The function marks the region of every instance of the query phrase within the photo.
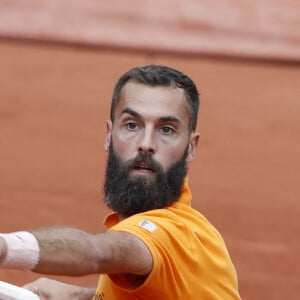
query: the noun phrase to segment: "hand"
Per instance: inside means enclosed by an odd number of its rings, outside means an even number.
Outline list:
[[[95,293],[95,289],[86,288],[68,284],[46,278],[41,278],[33,282],[25,285],[24,288],[28,289],[39,296],[41,300],[71,300],[78,299],[83,300],[88,299],[92,299],[93,294]]]
[[[7,252],[7,245],[5,240],[0,236],[0,267],[1,265],[1,264],[6,256]]]

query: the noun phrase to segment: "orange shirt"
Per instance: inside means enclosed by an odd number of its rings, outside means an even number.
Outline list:
[[[208,221],[202,214],[191,208],[191,193],[186,182],[180,199],[169,207],[162,209],[157,209],[134,215],[118,223],[118,215],[112,214],[106,219],[105,224],[112,230],[130,232],[142,240],[149,248],[153,257],[153,268],[144,283],[136,289],[124,288],[113,282],[107,274],[100,275],[97,292],[93,300],[172,300],[176,299],[193,300],[207,299],[232,300],[240,299],[238,291],[236,273],[224,242],[218,231]]]

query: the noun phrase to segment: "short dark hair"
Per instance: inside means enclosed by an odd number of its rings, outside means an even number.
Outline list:
[[[128,81],[132,80],[136,82],[141,83],[152,86],[170,86],[174,85],[184,90],[187,100],[189,106],[190,116],[190,121],[189,128],[191,132],[196,129],[198,114],[199,107],[200,103],[198,90],[191,78],[181,72],[167,66],[157,65],[147,65],[149,66],[136,67],[130,70],[121,76],[116,85],[113,93],[111,105],[111,120],[114,121],[115,113],[115,108],[119,100],[120,95],[121,91],[124,86]]]

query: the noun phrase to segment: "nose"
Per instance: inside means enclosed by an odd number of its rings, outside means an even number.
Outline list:
[[[138,145],[138,152],[149,153],[154,154],[156,151],[156,145],[155,134],[153,130],[149,129],[144,129],[143,132],[140,137]]]

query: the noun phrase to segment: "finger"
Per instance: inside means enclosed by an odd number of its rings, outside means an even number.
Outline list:
[[[28,284],[27,284],[22,287],[40,296],[39,290],[37,286],[32,283]]]

